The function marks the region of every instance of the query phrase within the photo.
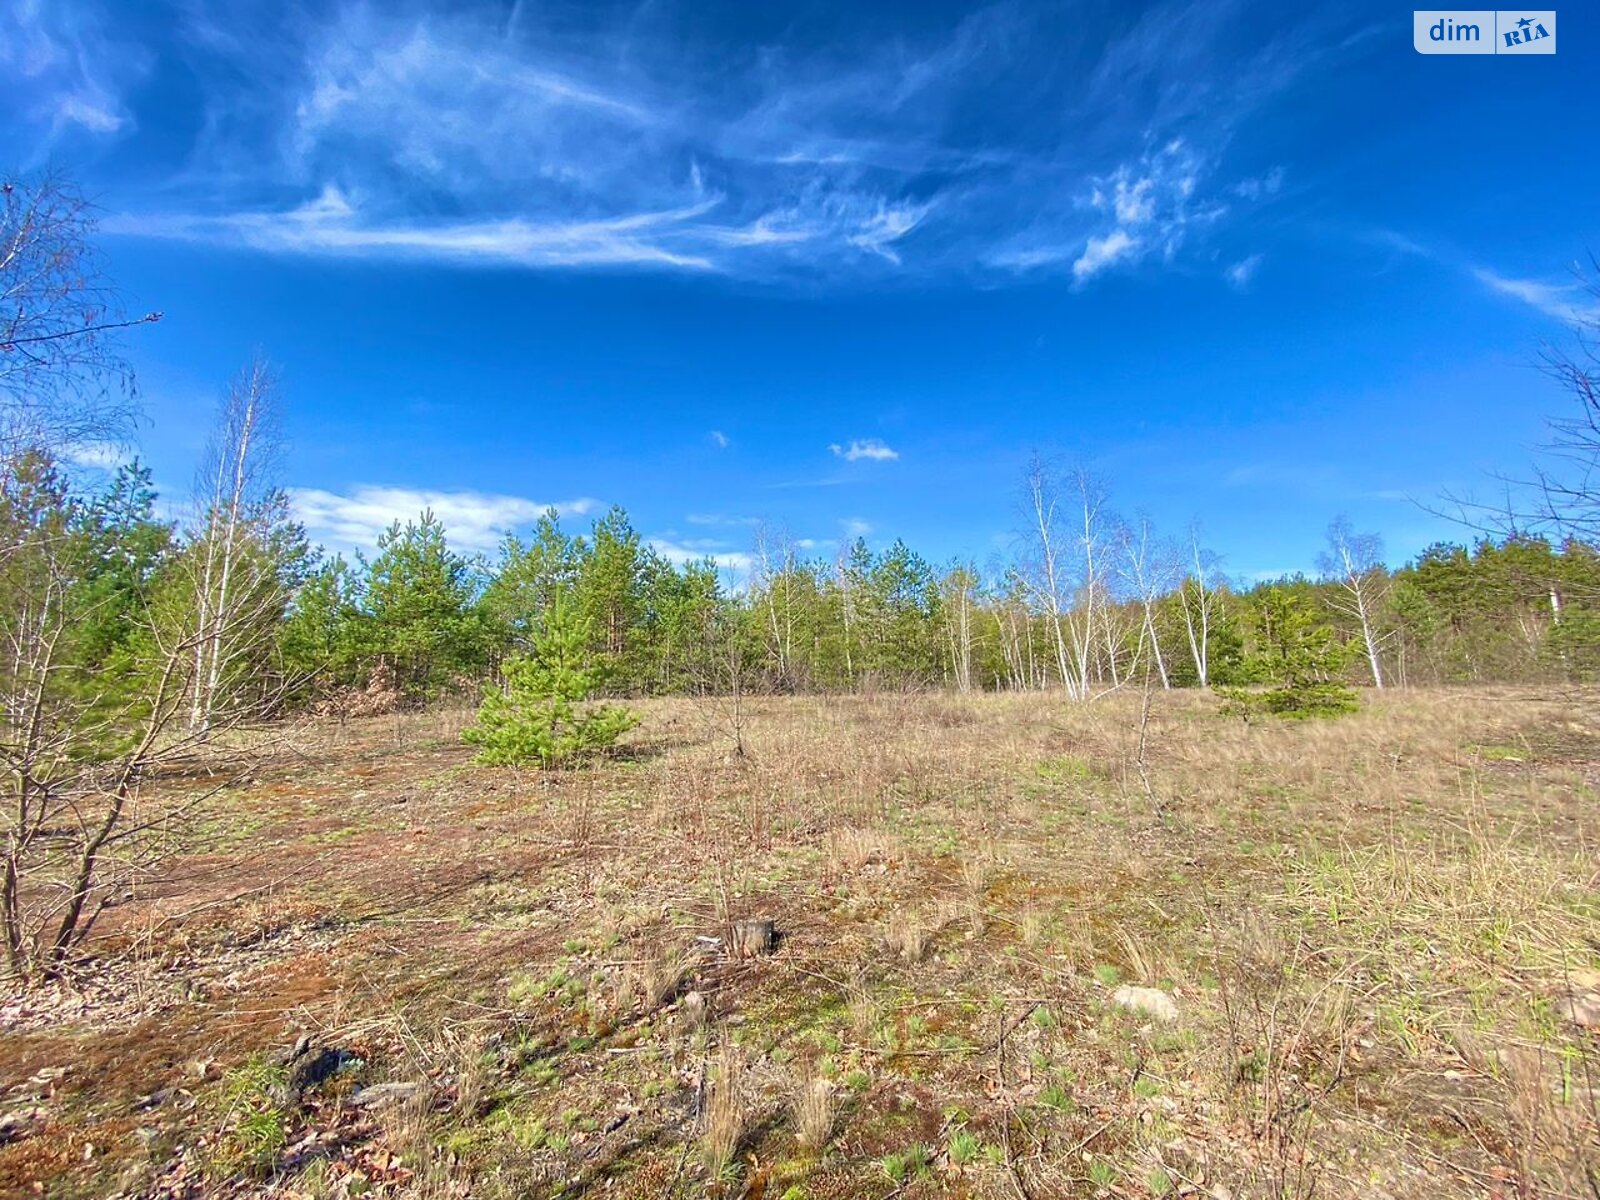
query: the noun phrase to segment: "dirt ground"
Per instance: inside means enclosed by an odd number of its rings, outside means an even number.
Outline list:
[[[1243,721],[1207,695],[1128,692],[1082,706],[1046,696],[766,698],[747,703],[742,758],[724,705],[652,701],[618,759],[570,772],[478,768],[458,739],[468,713],[429,713],[282,731],[260,763],[169,836],[177,857],[106,910],[82,965],[64,983],[0,996],[0,1196],[843,1197],[1600,1197],[1600,694],[1523,691],[1369,693],[1359,714],[1331,722]],[[774,921],[772,953],[733,954],[733,922]],[[190,778],[154,785],[142,803],[154,809],[206,784]]]

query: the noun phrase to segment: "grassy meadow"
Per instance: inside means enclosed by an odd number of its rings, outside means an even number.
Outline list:
[[[86,961],[58,985],[0,994],[0,1194],[61,1196],[726,1197],[827,1200],[849,1197],[1600,1197],[1600,1028],[1600,760],[1596,693],[1541,689],[1366,692],[1359,713],[1332,721],[1242,720],[1209,695],[1128,690],[1082,705],[1041,695],[763,697],[745,702],[740,756],[727,706],[680,699],[645,702],[622,755],[582,770],[544,771],[474,766],[460,710],[313,724],[273,734],[272,753],[244,779],[201,772],[148,782],[141,803],[154,807],[225,784],[182,823],[151,828],[178,855],[101,915]],[[772,954],[730,954],[733,922],[773,920]]]

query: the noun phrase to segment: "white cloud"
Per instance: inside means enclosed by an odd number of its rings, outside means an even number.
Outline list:
[[[180,176],[158,182],[132,210],[104,223],[107,232],[235,245],[270,253],[556,268],[639,268],[765,278],[1070,269],[1081,283],[1111,264],[1173,257],[1234,201],[1275,192],[1281,171],[1242,181],[1219,178],[1218,162],[1235,123],[1288,81],[1308,58],[1287,53],[1300,30],[1243,49],[1226,7],[1160,4],[1104,43],[1071,43],[1086,70],[1033,79],[1025,47],[1084,36],[1080,22],[1048,6],[988,5],[941,33],[803,45],[782,42],[739,54],[661,8],[513,6],[509,17],[443,5],[421,14],[412,7],[347,3],[290,21],[232,10],[226,22],[184,4],[176,23],[206,121]],[[116,97],[64,72],[51,119],[108,131],[132,121]],[[994,104],[995,123],[979,138],[961,115]],[[1030,97],[1010,136],[1003,103]],[[1067,115],[1052,129],[1036,119],[1044,108]],[[74,7],[21,0],[24,12]],[[0,65],[7,63],[4,10],[0,9]]]
[[[1201,153],[1183,138],[1173,138],[1118,165],[1108,173],[1092,176],[1072,207],[1077,222],[1047,231],[1036,229],[1012,238],[985,258],[994,267],[1019,272],[1070,266],[1075,283],[1082,285],[1113,266],[1128,265],[1158,254],[1166,262],[1173,262],[1186,239],[1224,219],[1228,205],[1212,196],[1203,185],[1215,169],[1215,158]]]
[[[1341,485],[1342,473],[1336,468],[1311,462],[1273,461],[1242,464],[1231,469],[1221,479],[1224,487],[1287,489],[1300,494],[1315,495]]]
[[[720,568],[742,574],[749,574],[754,564],[754,557],[750,552],[730,551],[717,548],[723,543],[711,541],[693,541],[686,543],[662,537],[649,539],[648,546],[674,565],[681,566],[688,563],[710,560]]]
[[[1153,219],[1156,210],[1153,192],[1155,181],[1147,176],[1130,184],[1125,168],[1121,175],[1116,179],[1113,206],[1117,220],[1124,225],[1140,224]],[[1192,180],[1187,186],[1192,190]]]
[[[834,443],[829,446],[830,452],[836,456],[852,462],[865,459],[875,461],[890,461],[899,459],[899,453],[880,440],[879,439],[853,439],[847,444]]]
[[[1258,252],[1230,265],[1224,272],[1224,276],[1228,283],[1235,288],[1240,289],[1247,287],[1263,260],[1263,256]]]
[[[536,267],[616,265],[649,265],[710,270],[712,263],[702,256],[675,253],[661,245],[654,234],[706,211],[704,205],[674,212],[637,213],[609,220],[537,224],[518,219],[437,224],[369,224],[353,219],[351,211],[319,201],[285,213],[251,212],[220,217],[112,218],[102,224],[108,232],[192,240],[218,236],[262,250],[372,257],[414,256],[464,261],[497,261]]]
[[[862,220],[860,232],[847,236],[848,243],[878,255],[897,265],[902,261],[891,245],[915,229],[927,213],[929,206],[901,205],[879,205],[877,212]]]
[[[64,456],[68,462],[74,465],[105,470],[114,470],[129,459],[126,449],[119,445],[107,442],[83,442],[66,449]]]
[[[79,95],[70,95],[61,99],[57,106],[56,115],[58,124],[76,124],[92,132],[104,134],[112,133],[123,127],[126,122],[124,117],[109,110],[104,103],[93,98]]]
[[[1378,228],[1357,235],[1364,241],[1397,253],[1435,263],[1469,275],[1481,285],[1497,295],[1514,299],[1552,318],[1570,324],[1600,321],[1600,296],[1579,280],[1564,284],[1508,276],[1455,253],[1417,240],[1394,230]]]
[[[711,430],[708,435],[710,442],[719,449],[726,449],[731,443],[730,438],[723,432],[719,430]]]
[[[1290,579],[1297,575],[1308,575],[1312,573],[1308,568],[1303,566],[1282,566],[1270,568],[1252,568],[1241,571],[1240,575],[1254,584],[1273,582],[1284,579]]]
[[[1073,258],[1077,251],[1076,247],[1052,245],[1020,249],[1006,249],[997,251],[988,258],[988,265],[1021,273],[1038,268],[1056,265]]]
[[[1274,167],[1263,176],[1245,179],[1236,184],[1233,189],[1234,193],[1243,198],[1252,201],[1276,195],[1281,188],[1284,177],[1283,167]]]
[[[380,536],[395,520],[405,524],[429,509],[443,524],[452,546],[465,551],[492,551],[506,533],[529,524],[552,507],[562,516],[587,514],[600,506],[599,500],[585,498],[549,503],[518,497],[470,491],[441,491],[377,485],[356,485],[347,495],[314,488],[290,488],[289,493],[294,512],[313,538],[337,547],[371,551]]]
[[[1120,228],[1103,237],[1090,237],[1083,252],[1073,263],[1072,270],[1075,279],[1082,282],[1133,254],[1139,248],[1139,241]]]
[[[574,35],[523,11],[512,31],[466,15],[415,18],[352,6],[296,49],[305,61],[279,81],[287,124],[263,132],[264,147],[227,146],[230,167],[263,162],[270,187],[238,188],[242,201],[217,208],[128,214],[104,225],[110,233],[239,244],[262,252],[436,259],[550,268],[623,266],[734,273],[817,260],[900,262],[895,245],[917,226],[930,206],[904,198],[896,180],[867,181],[857,170],[818,169],[797,182],[795,169],[777,165],[777,150],[808,117],[790,112],[766,125],[708,111],[701,80],[677,61],[648,54],[610,61],[595,47],[632,38]],[[313,199],[279,208],[263,205],[248,194],[292,190]],[[761,72],[751,113],[760,111],[783,84]]]
[[[1478,281],[1496,293],[1514,298],[1556,319],[1571,323],[1600,320],[1600,300],[1579,284],[1558,285],[1539,281],[1506,277],[1486,268],[1478,267],[1471,270]]]
[[[852,540],[869,535],[873,529],[872,525],[858,516],[842,519],[841,524],[845,538]]]
[[[72,129],[105,136],[130,127],[132,122],[121,96],[130,85],[148,72],[153,57],[140,46],[112,37],[109,20],[94,8],[51,0],[18,0],[0,6],[0,110],[6,113],[7,133],[17,138],[10,150],[13,165],[24,156],[25,136],[31,124],[42,134],[43,146],[34,153],[47,158],[55,140]]]

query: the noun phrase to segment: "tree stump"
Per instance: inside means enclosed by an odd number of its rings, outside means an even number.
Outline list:
[[[745,919],[732,922],[730,950],[735,957],[746,958],[770,955],[774,950],[776,937],[774,920],[766,919]]]

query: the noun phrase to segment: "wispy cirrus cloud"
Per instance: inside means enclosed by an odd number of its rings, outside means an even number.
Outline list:
[[[1592,322],[1600,318],[1600,298],[1580,283],[1555,284],[1539,280],[1511,278],[1486,268],[1479,267],[1472,270],[1473,277],[1495,293],[1515,299],[1561,321],[1569,323]]]
[[[847,443],[832,443],[828,448],[833,455],[850,462],[865,460],[874,461],[894,461],[900,457],[898,452],[879,439],[868,438],[866,439],[852,439]]]
[[[457,549],[474,552],[491,552],[507,534],[528,525],[552,508],[561,516],[589,514],[600,507],[600,502],[587,497],[555,502],[541,502],[526,498],[467,490],[449,491],[378,485],[358,485],[343,493],[313,488],[288,488],[292,509],[313,539],[334,548],[372,552],[381,534],[397,521],[403,523],[417,519],[424,511],[430,511],[443,523],[450,541]]]
[[[1137,262],[1169,263],[1217,223],[1273,199],[1275,177],[1229,178],[1221,163],[1233,127],[1291,79],[1302,62],[1294,29],[1240,30],[1229,7],[1170,0],[1135,18],[1120,14],[1104,37],[1066,8],[998,2],[939,30],[931,21],[903,37],[804,44],[724,42],[669,3],[616,16],[606,9],[377,7],[349,0],[315,0],[294,19],[241,26],[191,5],[176,33],[204,96],[206,117],[184,171],[106,225],[123,234],[240,245],[260,252],[550,268],[640,268],[765,278],[987,271],[1002,277],[1056,271],[1083,282]],[[1083,70],[1043,70],[1032,47],[1048,42]]]
[[[19,130],[31,124],[41,135],[36,152],[47,155],[61,136],[75,131],[98,135],[113,134],[131,127],[132,119],[123,97],[125,89],[149,70],[151,56],[140,46],[111,34],[109,15],[92,6],[36,0],[10,0],[0,5],[0,109]],[[11,153],[21,152],[20,140]]]
[[[431,223],[369,221],[336,189],[328,188],[316,201],[285,213],[243,212],[212,217],[168,216],[138,218],[112,217],[103,223],[108,232],[196,240],[231,240],[258,250],[349,256],[430,258],[466,262],[496,262],[535,267],[634,265],[710,269],[713,263],[702,255],[675,251],[667,245],[673,228],[705,212],[705,207],[637,214],[611,220],[534,222],[520,219]]]
[[[1364,232],[1362,240],[1405,256],[1430,261],[1463,273],[1495,295],[1517,301],[1565,324],[1584,323],[1600,320],[1600,295],[1575,271],[1567,283],[1557,283],[1546,280],[1515,277],[1484,265],[1459,251],[1437,246],[1391,229],[1378,229]]]
[[[71,465],[110,471],[130,461],[133,456],[129,449],[116,443],[103,441],[84,441],[67,447],[62,457]]]
[[[1241,290],[1247,288],[1263,261],[1263,254],[1253,254],[1229,265],[1223,272],[1224,277],[1231,286]]]
[[[1141,243],[1124,229],[1118,228],[1101,237],[1090,237],[1082,254],[1073,262],[1072,272],[1075,279],[1082,282],[1137,253]]]
[[[1229,200],[1208,194],[1202,184],[1215,171],[1214,163],[1181,138],[1175,138],[1104,175],[1091,177],[1073,205],[1080,218],[1075,228],[1058,226],[1045,234],[1034,230],[991,256],[992,264],[1023,272],[1070,262],[1073,280],[1081,285],[1107,270],[1155,255],[1170,263],[1188,238],[1221,221],[1229,212]],[[1085,237],[1076,236],[1084,226],[1091,230]]]

